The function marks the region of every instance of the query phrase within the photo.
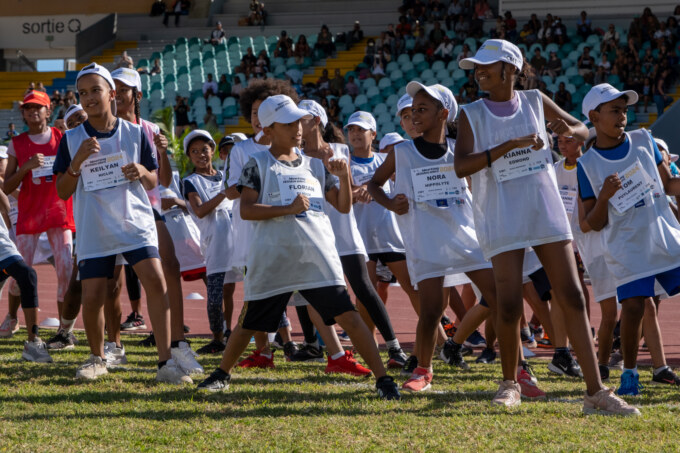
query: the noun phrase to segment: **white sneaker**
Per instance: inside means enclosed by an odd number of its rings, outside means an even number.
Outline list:
[[[126,364],[128,363],[125,353],[125,350],[122,344],[120,348],[118,348],[115,342],[105,342],[104,348],[106,367],[111,368]]]
[[[13,334],[19,330],[18,319],[12,318],[8,313],[0,326],[0,338],[9,338],[13,336]]]
[[[36,336],[33,341],[24,341],[24,349],[22,355],[23,359],[31,362],[44,363],[52,363],[53,361],[46,348],[46,344],[38,337]]]
[[[184,341],[180,341],[179,346],[175,348],[171,348],[171,355],[176,363],[185,373],[190,375],[195,374],[203,374],[205,369],[197,362],[191,349],[188,343]]]
[[[105,361],[101,357],[95,356],[91,354],[86,362],[77,369],[76,375],[76,379],[81,379],[92,380],[96,379],[100,376],[108,374]]]
[[[503,406],[509,408],[519,406],[521,402],[521,388],[519,384],[513,381],[505,380],[500,383],[499,389],[493,399],[491,404]]]
[[[174,359],[169,359],[165,365],[158,370],[156,378],[157,382],[164,382],[172,384],[181,384],[186,383],[190,384],[194,382],[177,364]]]
[[[641,416],[640,411],[635,407],[630,405],[622,399],[615,395],[612,389],[605,388],[590,396],[586,393],[584,397],[583,414],[590,414],[632,416]]]

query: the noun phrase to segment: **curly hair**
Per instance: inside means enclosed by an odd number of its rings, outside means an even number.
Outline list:
[[[296,105],[299,101],[298,94],[288,81],[277,79],[254,80],[240,95],[239,101],[242,114],[249,123],[252,112],[252,106],[257,100],[262,101],[271,96],[281,94],[289,96]]]

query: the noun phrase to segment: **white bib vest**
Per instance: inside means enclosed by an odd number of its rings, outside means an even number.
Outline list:
[[[163,210],[162,213],[165,217],[165,223],[172,239],[175,250],[175,254],[180,264],[180,272],[188,271],[205,267],[205,263],[201,249],[200,232],[190,214],[177,207],[167,210]],[[178,172],[174,171],[171,187],[167,188],[160,186],[160,193],[161,197],[166,198],[174,197],[183,198],[179,186],[179,176]]]
[[[396,221],[395,214],[374,201],[368,203],[357,202],[353,205],[358,228],[368,254],[390,252],[405,253],[402,236]],[[387,157],[385,153],[374,153],[371,163],[359,163],[353,160],[350,167],[354,185],[364,185],[370,180],[377,169]],[[383,187],[389,195],[390,180]]]
[[[653,154],[653,142],[648,132],[642,129],[627,133],[630,144],[629,151],[623,159],[611,160],[594,151],[587,152],[579,161],[597,197],[607,176],[620,172],[638,162],[653,184],[653,188],[634,206],[622,213],[618,212],[610,202],[608,206],[608,222],[602,231],[605,245],[604,254],[607,265],[614,276],[617,287],[633,281],[667,271],[680,266],[680,225],[670,209]]]
[[[228,209],[228,204],[225,199],[212,211],[201,219],[192,210],[190,203],[187,203],[187,207],[200,231],[201,243],[201,250],[205,260],[207,275],[229,271],[232,267],[231,261],[233,254],[234,245],[233,238],[233,228]],[[202,204],[208,202],[224,189],[221,176],[218,171],[220,178],[214,181],[202,175],[194,173],[183,179],[189,182],[195,187]]]
[[[335,248],[335,239],[330,222],[322,207],[321,210],[313,210],[309,210],[300,215],[289,215],[261,221],[253,221],[252,240],[247,258],[247,271],[244,284],[245,300],[250,301],[263,299],[286,292],[330,286],[344,286],[345,284],[340,258]],[[261,185],[258,202],[265,205],[284,205],[281,181],[303,178],[315,193],[319,188],[323,194],[325,179],[325,171],[322,161],[301,155],[302,163],[299,167],[290,167],[277,161],[268,150],[251,156],[257,163],[260,175]],[[289,186],[286,190],[297,190]]]
[[[481,99],[462,107],[466,114],[474,135],[474,153],[482,153],[512,139],[536,133],[542,138],[545,145],[542,150],[531,153],[531,159],[535,159],[536,153],[542,153],[544,168],[538,171],[498,182],[494,169],[504,157],[493,163],[492,168],[486,168],[472,175],[473,211],[477,235],[486,259],[507,251],[559,241],[572,238],[566,213],[557,186],[545,126],[542,99],[539,90],[515,91],[519,99],[519,108],[512,116],[499,117],[492,114]],[[505,156],[519,154],[518,159],[524,159],[521,154],[524,150],[513,150]]]
[[[81,175],[73,197],[73,209],[77,232],[76,253],[79,261],[91,258],[110,256],[148,246],[158,247],[155,223],[149,198],[140,180],[93,191],[85,191]],[[116,132],[109,138],[98,140],[102,147],[101,156],[122,151],[128,162],[140,163],[141,126],[118,119]],[[71,158],[75,156],[82,142],[90,137],[82,125],[65,133]]]
[[[394,150],[396,175],[394,190],[395,194],[404,194],[409,202],[409,211],[405,214],[395,216],[404,240],[409,273],[414,284],[429,278],[461,273],[486,268],[491,268],[491,264],[485,260],[476,237],[471,205],[471,196],[465,180],[457,177],[453,167],[454,154],[453,150],[455,141],[448,139],[448,150],[441,158],[432,160],[424,157],[416,148],[411,140],[397,144]]]

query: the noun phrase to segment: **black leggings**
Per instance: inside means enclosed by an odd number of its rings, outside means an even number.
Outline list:
[[[20,288],[21,306],[24,309],[38,308],[37,282],[37,273],[21,259],[11,264],[0,273],[0,282],[3,282],[10,277],[14,278]]]
[[[126,284],[129,300],[141,300],[141,288],[138,276],[136,274],[132,266],[127,263],[124,267]]]
[[[340,257],[344,273],[349,283],[352,290],[358,299],[365,308],[373,322],[385,341],[393,341],[396,337],[387,312],[385,306],[369,278],[364,255],[357,254],[355,255],[348,255]],[[298,315],[306,342],[310,343],[315,341],[314,328],[310,319],[307,313],[306,307],[296,307]]]

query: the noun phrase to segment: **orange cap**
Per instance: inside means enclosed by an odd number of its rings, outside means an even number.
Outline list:
[[[34,90],[27,93],[24,97],[22,105],[30,103],[42,105],[46,107],[51,107],[51,102],[49,96],[45,92],[39,91]]]

